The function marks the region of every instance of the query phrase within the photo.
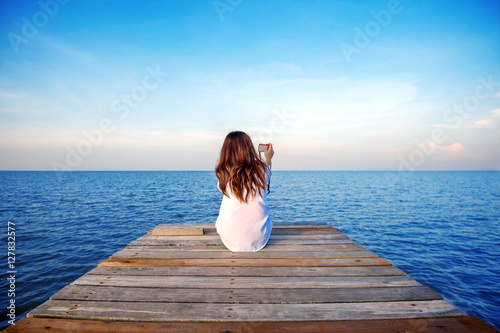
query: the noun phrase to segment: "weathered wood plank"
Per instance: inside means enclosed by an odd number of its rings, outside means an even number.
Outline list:
[[[72,285],[85,285],[108,286],[131,287],[164,288],[273,288],[343,288],[393,287],[414,286],[421,286],[418,282],[407,276],[348,277],[344,276],[336,277],[288,277],[284,279],[281,277],[264,277],[218,276],[165,276],[160,279],[156,276],[93,275],[87,274],[73,281]]]
[[[272,252],[268,251],[264,252],[233,252],[227,251],[223,252],[211,251],[179,251],[175,252],[167,251],[124,250],[120,250],[113,254],[110,258],[136,258],[151,259],[174,258],[208,258],[212,259],[235,258],[313,258],[373,258],[378,256],[370,251],[324,251],[318,252],[314,251],[278,252]]]
[[[445,316],[464,316],[462,312],[445,300],[419,301],[374,302],[360,303],[323,303],[301,304],[281,304],[277,306],[273,304],[230,304],[220,303],[216,305],[208,303],[159,303],[137,302],[105,302],[83,301],[79,302],[58,300],[49,300],[28,314],[29,317],[75,318],[82,319],[115,320],[173,321],[300,321],[376,319],[413,318]]]
[[[203,228],[195,229],[190,229],[184,228],[186,229],[180,229],[158,230],[153,230],[152,229],[151,234],[155,236],[203,236],[204,234],[204,230]]]
[[[214,227],[215,223],[192,223],[188,222],[184,223],[180,223],[174,222],[176,223],[160,223],[155,226],[152,230],[155,229],[163,229],[182,228],[209,228]]]
[[[174,226],[170,228],[155,228],[148,231],[148,234],[157,235],[177,235],[173,232],[179,232],[178,235],[182,235],[182,232],[187,232],[193,232],[194,235],[217,235],[216,229],[212,227],[213,228],[196,228],[195,226],[189,227],[180,228],[176,228]],[[337,234],[341,232],[337,229],[329,227],[324,227],[322,228],[273,228],[272,234],[277,235],[282,235],[286,234],[291,235],[303,235],[326,234]]]
[[[57,333],[67,332],[112,333],[140,333],[149,332],[153,333],[162,332],[174,333],[197,332],[209,333],[232,332],[247,332],[274,333],[278,332],[299,333],[333,332],[340,333],[376,333],[399,332],[440,333],[497,333],[498,331],[478,318],[474,317],[443,317],[441,318],[420,318],[388,320],[335,321],[287,322],[241,322],[203,323],[175,322],[171,323],[159,322],[142,322],[68,319],[38,318],[23,318],[17,322],[15,326],[11,326],[5,330],[10,333],[38,333],[42,332]]]
[[[188,235],[216,234],[216,229],[214,224],[161,224],[148,231],[148,234],[155,235],[173,236]],[[286,225],[274,224],[272,234],[316,234],[339,233],[338,229],[326,225]]]
[[[275,259],[263,259],[259,258],[251,259],[172,259],[124,259],[116,258],[114,259],[108,259],[97,265],[100,266],[150,266],[154,267],[161,266],[225,266],[256,267],[330,267],[353,266],[388,266],[392,265],[387,260],[380,258],[360,258],[356,259],[344,258],[331,259],[317,258],[303,258],[285,259],[281,258]]]
[[[344,234],[339,231],[335,229],[328,229],[324,228],[319,230],[301,229],[281,229],[277,228],[272,230],[272,235],[305,235],[303,236],[310,235],[337,235]],[[215,229],[209,229],[205,228],[204,231],[206,236],[214,236],[218,235]]]
[[[208,246],[217,245],[224,245],[220,239],[205,239],[205,236],[199,236],[199,239],[191,240],[176,240],[172,238],[153,239],[153,237],[162,237],[160,236],[152,236],[148,237],[144,236],[128,244],[129,245],[150,245],[152,246],[156,245],[167,246],[195,246],[204,245]],[[344,244],[355,243],[346,237],[336,239],[270,239],[267,245],[319,245],[323,244],[327,245],[336,244]]]
[[[268,245],[258,252],[258,253],[288,251],[289,252],[314,251],[365,251],[366,248],[358,244],[352,242],[350,243],[329,244],[307,245],[280,245],[274,244]],[[222,244],[218,245],[214,245],[208,246],[204,245],[182,246],[170,246],[152,245],[154,246],[146,245],[129,245],[124,248],[124,250],[141,251],[176,252],[197,251],[209,251],[228,252],[228,249]]]
[[[348,237],[341,233],[327,233],[325,234],[271,234],[270,240],[331,240],[339,240],[348,239]],[[187,241],[210,240],[220,240],[220,236],[217,234],[205,234],[201,236],[156,236],[151,234],[147,234],[139,238],[138,240],[164,240]]]
[[[158,276],[159,278],[170,275],[183,276],[277,276],[281,277],[298,276],[387,276],[391,275],[396,276],[402,276],[406,275],[403,271],[394,266],[372,266],[350,267],[274,267],[270,269],[266,267],[191,267],[177,267],[173,266],[161,267],[149,267],[97,267],[86,274],[105,275],[121,275]]]
[[[272,234],[278,235],[283,234],[295,235],[326,234],[337,234],[342,233],[338,229],[329,227],[315,228],[272,228]],[[203,228],[204,232],[208,235],[217,235],[216,228]],[[156,229],[151,229],[154,230]]]
[[[428,300],[443,299],[429,288],[421,286],[375,288],[357,288],[325,289],[321,288],[305,289],[289,288],[285,289],[267,288],[254,289],[238,288],[231,289],[199,288],[195,289],[189,288],[126,288],[109,286],[68,285],[49,299],[56,300],[91,301],[118,301],[141,302],[163,302],[228,303],[339,303],[362,302],[379,302],[413,300]]]

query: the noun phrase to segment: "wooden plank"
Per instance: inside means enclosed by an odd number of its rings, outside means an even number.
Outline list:
[[[402,276],[406,275],[403,271],[394,266],[372,266],[350,267],[274,267],[270,269],[266,267],[189,267],[177,267],[173,266],[169,267],[149,267],[97,267],[86,274],[105,275],[113,275],[166,276],[170,275],[183,276],[277,276],[281,277],[298,276],[378,276],[397,275]]]
[[[119,301],[142,302],[176,302],[215,303],[276,303],[280,304],[289,303],[339,303],[362,302],[380,302],[410,300],[426,300],[443,299],[429,288],[421,286],[375,288],[356,288],[326,289],[320,288],[306,289],[286,288],[288,289],[265,288],[256,289],[238,288],[225,289],[205,288],[194,289],[190,288],[126,288],[111,286],[70,285],[65,287],[49,299],[54,300],[91,301]]]
[[[28,314],[28,317],[73,318],[82,319],[115,320],[174,321],[204,321],[208,322],[219,321],[307,321],[330,320],[344,320],[414,318],[446,316],[464,316],[462,312],[445,300],[419,301],[374,302],[360,303],[324,303],[302,304],[281,304],[277,306],[273,304],[257,304],[165,303],[131,302],[105,302],[83,301],[79,302],[60,300],[49,300],[38,307]]]
[[[348,237],[341,233],[328,233],[324,234],[307,234],[303,235],[299,234],[271,234],[270,239],[271,240],[331,240],[348,239]],[[189,241],[208,240],[215,241],[220,240],[220,236],[217,234],[209,235],[211,234],[205,234],[202,236],[155,236],[151,234],[146,234],[137,240],[164,240],[185,241]]]
[[[329,244],[307,245],[280,245],[274,244],[268,245],[258,252],[260,253],[286,251],[290,252],[311,251],[363,251],[367,249],[359,244],[352,243]],[[138,251],[136,250],[147,251],[172,252],[184,251],[182,252],[191,251],[209,251],[228,252],[228,249],[222,244],[209,246],[204,245],[182,246],[166,246],[156,245],[152,246],[148,245],[129,245],[124,248],[125,250]]]
[[[321,234],[325,234],[340,233],[339,229],[328,227],[306,228],[295,228],[291,227],[285,228],[280,228],[276,227],[272,229],[272,234],[285,234],[296,235]],[[191,231],[195,230],[199,232],[203,231],[206,235],[217,235],[216,228],[212,227],[208,228],[200,228],[192,227],[176,228],[174,226],[170,228],[155,228],[148,231],[148,234],[153,234],[162,235],[163,232],[165,235],[169,235],[169,232],[174,231],[179,231],[183,230],[187,231]]]
[[[124,259],[117,258],[113,259],[108,259],[97,265],[100,266],[150,266],[154,267],[161,266],[215,266],[265,267],[331,267],[354,266],[388,266],[392,265],[387,260],[380,258],[364,258],[352,259],[348,258],[326,259],[323,258],[287,259],[280,258],[276,259],[262,259],[258,258],[252,259],[165,259]]]
[[[194,224],[176,223],[171,224],[162,224],[159,228],[157,227],[148,231],[148,234],[156,235],[169,236],[185,236],[189,235],[200,236],[204,235],[204,227],[210,227],[212,224]]]
[[[174,222],[176,223],[160,223],[156,225],[154,229],[159,229],[180,228],[194,228],[192,227],[201,228],[207,228],[214,227],[215,223],[191,223],[193,222],[180,223]]]
[[[279,234],[275,235],[271,234],[270,239],[273,240],[279,240],[288,239],[299,240],[303,239],[312,240],[328,240],[345,239],[349,239],[347,236],[341,233],[327,233],[325,234],[307,234],[303,235],[299,234],[295,235],[291,234]],[[215,241],[220,240],[220,236],[217,234],[210,234],[206,233],[202,236],[174,236],[176,237],[168,236],[155,236],[151,234],[146,234],[138,238],[137,240],[152,241],[168,240],[177,241],[200,241],[198,240]]]
[[[156,276],[93,275],[87,274],[73,281],[72,285],[116,286],[125,287],[170,288],[281,288],[356,288],[389,287],[420,286],[419,283],[408,276],[388,276],[366,277],[348,277],[344,276],[336,277],[288,277],[284,279],[281,277],[252,277],[230,276],[166,276],[160,279]]]
[[[15,326],[11,326],[4,332],[15,333],[23,332],[28,333],[50,332],[48,333],[76,332],[80,333],[84,332],[119,333],[167,332],[171,333],[192,332],[217,333],[224,332],[251,332],[268,333],[285,332],[292,333],[315,332],[358,333],[414,332],[437,333],[494,333],[499,332],[478,318],[474,317],[444,317],[442,318],[420,318],[389,320],[334,321],[290,322],[246,322],[192,323],[186,322],[176,323],[117,321],[68,319],[38,318],[23,318],[17,322]]]
[[[209,234],[216,233],[216,229],[214,224],[188,224],[177,223],[173,224],[159,224],[148,232],[148,234],[159,235],[181,235],[183,234],[181,230],[188,232],[192,232],[196,235],[200,235],[204,232]],[[307,234],[320,233],[318,234],[327,233],[339,233],[339,230],[333,227],[326,225],[308,225],[278,224],[273,224],[273,234]]]
[[[343,234],[339,230],[332,228],[317,228],[313,229],[299,228],[273,228],[272,231],[272,235],[318,235],[339,234]],[[205,234],[211,236],[218,235],[216,229],[208,228],[204,228]]]
[[[113,254],[110,258],[140,258],[147,259],[180,258],[208,258],[212,259],[235,258],[313,258],[373,258],[378,256],[370,251],[323,251],[319,252],[307,251],[285,252],[281,251],[277,252],[233,252],[227,251],[223,252],[217,251],[178,251],[174,252],[170,251],[156,251],[134,250],[121,250]]]
[[[201,227],[200,229],[181,229],[161,230],[153,230],[152,229],[151,234],[157,236],[202,236],[204,235],[204,231]]]
[[[153,246],[157,245],[166,246],[197,246],[204,245],[208,246],[219,245],[224,245],[220,239],[205,239],[205,236],[198,238],[200,239],[186,240],[176,240],[172,238],[158,238],[154,239],[151,237],[161,237],[159,236],[154,236],[148,237],[144,236],[128,244],[130,245],[148,245]],[[344,244],[355,243],[346,237],[342,237],[337,239],[270,239],[267,245],[319,245]]]

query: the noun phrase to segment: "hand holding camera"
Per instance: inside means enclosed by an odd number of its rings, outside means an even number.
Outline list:
[[[265,163],[269,166],[271,165],[271,161],[274,154],[274,150],[272,144],[270,143],[266,144],[259,144],[258,149],[259,153],[262,152],[264,152],[265,159]]]

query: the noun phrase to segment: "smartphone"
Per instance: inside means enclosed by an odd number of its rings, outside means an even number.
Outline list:
[[[267,144],[259,144],[258,149],[259,152],[265,152],[267,149]]]

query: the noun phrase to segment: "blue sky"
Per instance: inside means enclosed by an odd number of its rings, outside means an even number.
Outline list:
[[[496,1],[261,1],[239,0],[203,1],[93,1],[59,0],[23,1],[5,0],[0,5],[0,170],[213,170],[224,136],[231,130],[244,130],[256,142],[273,142],[276,153],[273,166],[276,170],[500,170],[500,3]]]

